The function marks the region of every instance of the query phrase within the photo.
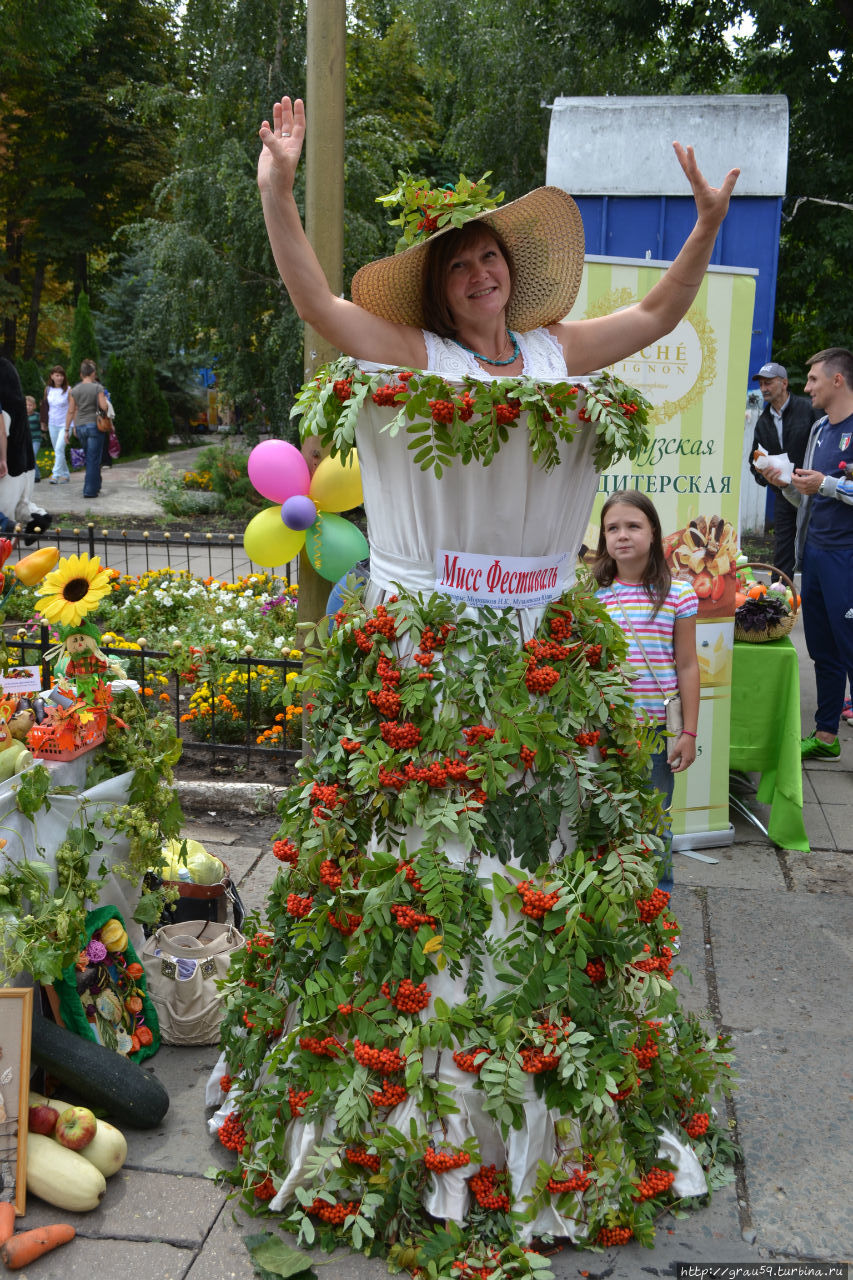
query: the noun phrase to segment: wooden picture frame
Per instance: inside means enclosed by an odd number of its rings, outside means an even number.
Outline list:
[[[31,1039],[33,1008],[33,988],[0,988],[0,1118],[0,1199],[12,1200],[18,1215],[24,1215],[26,1199],[26,1153],[28,1126]]]

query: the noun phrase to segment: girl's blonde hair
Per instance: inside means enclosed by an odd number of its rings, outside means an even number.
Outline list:
[[[609,587],[617,575],[616,562],[607,551],[605,532],[605,520],[610,509],[619,504],[634,507],[646,516],[653,531],[648,561],[643,573],[641,583],[653,607],[651,617],[655,617],[667,598],[672,582],[672,576],[664,554],[661,522],[655,506],[646,495],[637,490],[626,490],[612,494],[601,509],[599,539],[592,566],[592,573],[598,585]]]

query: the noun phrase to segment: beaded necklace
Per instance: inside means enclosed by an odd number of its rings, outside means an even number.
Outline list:
[[[513,333],[507,329],[506,332],[508,337],[512,342],[513,349],[512,353],[508,359],[493,359],[478,352],[456,339],[451,339],[454,343],[477,358],[488,364],[495,366],[505,366],[515,361],[520,353],[520,349],[517,339]]]

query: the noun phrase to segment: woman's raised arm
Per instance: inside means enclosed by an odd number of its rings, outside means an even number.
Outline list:
[[[419,367],[425,362],[425,346],[419,330],[384,320],[333,294],[320,264],[305,234],[293,193],[294,180],[302,150],[306,129],[304,102],[286,96],[274,104],[272,126],[264,119],[259,131],[262,147],[258,163],[258,181],[269,239],[278,270],[299,316],[335,347],[354,357],[396,365]]]
[[[730,170],[719,188],[711,187],[697,166],[692,146],[684,148],[676,142],[673,149],[690,184],[696,205],[697,221],[679,254],[661,278],[644,298],[637,303],[613,314],[588,320],[564,322],[551,327],[562,343],[569,372],[575,374],[589,373],[635,353],[651,342],[669,333],[685,315],[698,292],[708,266],[718,230],[726,215],[731,194],[740,172],[739,168]]]

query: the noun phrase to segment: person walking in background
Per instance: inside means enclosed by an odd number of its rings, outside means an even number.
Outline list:
[[[7,474],[6,453],[8,432],[11,425],[11,415],[2,408],[2,402],[0,402],[0,488]],[[0,534],[7,535],[14,533],[17,523],[1,510],[0,512]]]
[[[695,760],[700,688],[696,643],[698,600],[690,584],[672,578],[665,558],[660,520],[652,500],[635,489],[613,494],[602,507],[599,540],[592,571],[599,588],[595,594],[624,633],[628,644],[628,660],[633,670],[631,689],[637,707],[662,734],[666,726],[666,700],[680,693],[684,725],[682,733],[652,754],[651,783],[662,796],[665,811],[670,809],[674,786],[674,774],[686,770]],[[673,888],[671,836],[668,823],[664,833],[663,872],[659,887],[668,892]]]
[[[65,370],[61,365],[55,365],[51,370],[42,403],[41,416],[42,423],[46,424],[50,440],[55,453],[54,465],[50,479],[51,484],[68,483],[70,474],[66,457],[66,421],[70,390]]]
[[[763,365],[751,380],[758,382],[766,406],[756,421],[750,457],[750,469],[756,482],[763,487],[767,486],[766,474],[755,467],[754,458],[755,450],[761,445],[770,455],[786,452],[796,469],[802,466],[807,442],[812,425],[819,415],[807,397],[790,394],[786,368],[774,361]],[[774,540],[773,564],[791,579],[794,572],[795,556],[796,508],[780,499],[777,494],[773,514]]]
[[[113,429],[111,432],[101,432],[102,453],[101,456],[101,467],[111,468],[113,464],[112,457],[110,451],[110,444],[115,428],[114,424],[115,414],[109,391],[105,386],[104,391],[107,402],[107,414],[110,419]]]
[[[40,472],[37,464],[37,460],[43,441],[42,427],[38,408],[34,397],[29,395],[26,398],[26,406],[29,426],[33,448],[34,459],[36,463],[34,480],[37,484],[40,480]]]
[[[817,698],[814,731],[801,742],[802,759],[831,759],[840,757],[838,731],[848,680],[853,680],[853,477],[853,440],[853,353],[843,348],[828,348],[810,357],[806,389],[814,406],[826,413],[812,426],[802,467],[795,470],[791,484],[781,488],[786,499],[798,508],[796,548],[797,562],[802,574],[801,593],[805,640],[815,670]],[[778,472],[766,474],[771,483],[780,484]]]
[[[34,500],[35,462],[25,394],[15,365],[6,357],[0,357],[0,402],[10,419],[6,444],[6,473],[0,481],[0,508],[19,525],[24,526],[24,544],[30,546],[51,524],[51,516]]]
[[[65,441],[69,442],[72,425],[85,453],[85,472],[83,497],[89,499],[98,498],[101,488],[102,433],[97,428],[98,413],[108,414],[108,401],[103,387],[97,380],[97,369],[94,361],[86,359],[80,365],[80,381],[71,389],[66,416]]]

